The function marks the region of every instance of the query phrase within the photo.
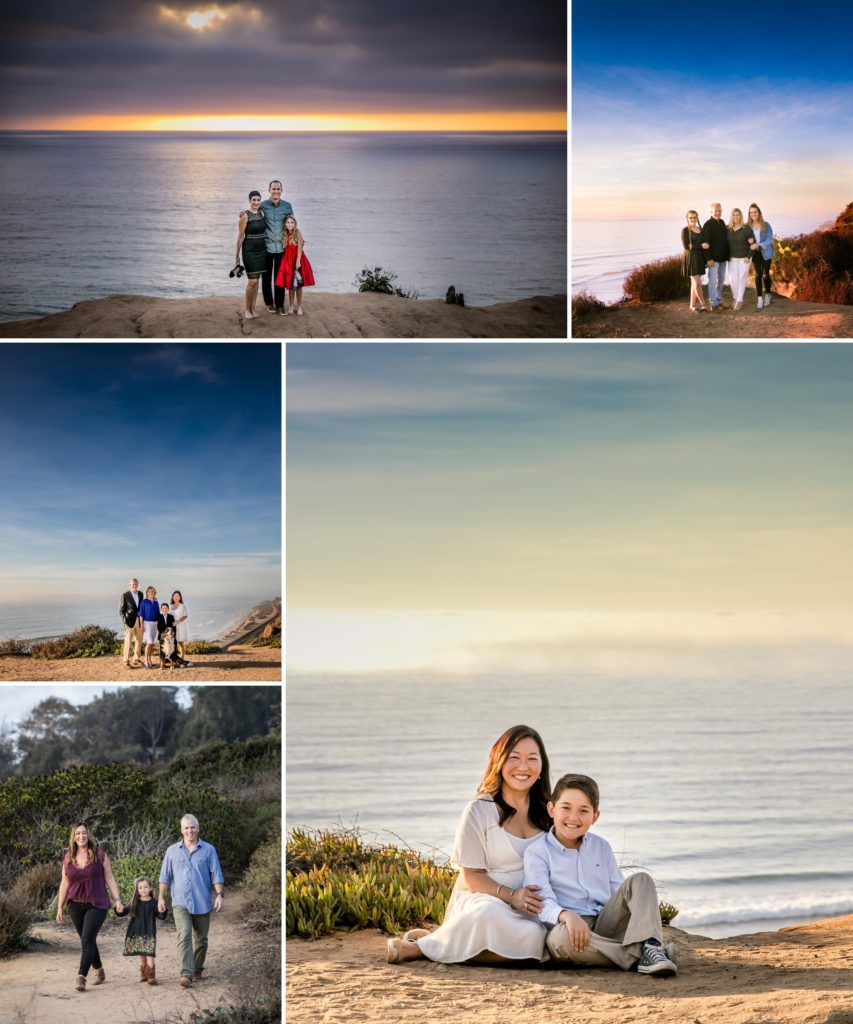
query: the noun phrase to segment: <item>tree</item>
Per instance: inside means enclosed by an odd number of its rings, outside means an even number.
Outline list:
[[[66,751],[70,749],[74,726],[78,711],[76,707],[64,698],[50,697],[39,703],[20,724],[17,744],[19,751],[24,755],[21,764],[21,773],[27,775],[48,774],[62,767]]]
[[[193,703],[187,715],[180,733],[180,742],[182,747],[194,747],[219,739],[227,742],[246,739],[252,736],[263,736],[280,729],[281,715],[281,688],[256,686],[250,687],[210,687],[190,687]]]
[[[9,777],[14,774],[17,760],[17,752],[12,729],[4,720],[0,726],[0,779]]]

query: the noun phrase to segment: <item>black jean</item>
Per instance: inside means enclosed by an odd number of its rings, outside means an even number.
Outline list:
[[[764,291],[769,294],[771,289],[771,283],[770,270],[772,261],[772,257],[769,259],[764,258],[759,249],[752,256],[754,267],[756,291],[758,297],[762,297],[762,277],[763,279]]]
[[[274,306],[278,310],[283,310],[285,301],[285,289],[274,284],[284,253],[267,253],[267,262],[261,279],[263,299],[266,306]]]
[[[95,907],[89,902],[68,902],[68,910],[81,941],[81,956],[79,974],[86,977],[90,968],[101,969],[102,965],[96,941],[97,935],[107,915],[107,910]]]

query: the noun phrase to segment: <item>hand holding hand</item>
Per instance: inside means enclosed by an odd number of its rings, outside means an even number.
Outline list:
[[[571,947],[575,952],[583,952],[588,947],[589,943],[590,931],[589,927],[581,917],[572,911],[564,910],[559,917],[559,921],[566,926]]]
[[[158,911],[161,913],[165,913],[166,909],[166,905],[164,897],[161,896],[158,901]]]
[[[538,894],[540,887],[535,885],[523,887],[516,890],[510,902],[512,907],[518,911],[529,915],[533,917],[537,917],[542,908],[544,901]]]
[[[123,902],[118,898],[115,903],[115,909],[117,912],[122,913],[124,909]]]

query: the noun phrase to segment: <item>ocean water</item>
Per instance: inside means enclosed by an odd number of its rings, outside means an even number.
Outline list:
[[[117,631],[121,636],[123,628],[118,615],[118,606],[120,595],[116,594],[114,598],[99,597],[75,602],[0,604],[0,639],[15,636],[25,639],[63,634],[84,625],[95,624]],[[260,602],[260,598],[243,596],[214,597],[201,595],[192,596],[185,592],[190,639],[212,639],[224,633],[227,628],[235,624],[253,607]]]
[[[572,224],[572,294],[585,290],[609,304],[622,298],[624,277],[635,267],[660,258],[681,254],[680,232],[684,224],[683,217],[664,220],[574,220]],[[770,221],[776,235],[788,236],[814,230],[819,225],[813,221],[795,218],[773,217]]]
[[[3,267],[1,320],[43,315],[70,307],[74,302],[120,292],[173,297],[241,293],[243,284],[227,276],[235,259],[237,214],[247,206],[249,189],[259,189],[266,198],[268,180],[279,177],[302,229],[319,291],[352,292],[354,276],[366,265],[391,268],[398,274],[397,287],[415,289],[425,298],[443,297],[450,283],[464,292],[467,304],[477,305],[566,291],[566,137],[564,133],[38,133],[0,132]]]
[[[657,683],[591,674],[577,677],[457,678],[434,676],[289,676],[287,704],[287,827],[356,823],[369,835],[394,840],[445,858],[450,852],[458,813],[477,788],[492,741],[508,726],[522,721],[540,730],[550,757],[553,780],[569,770],[592,775],[602,787],[602,815],[594,828],[611,842],[620,863],[651,871],[665,899],[680,908],[675,924],[688,930],[717,935],[745,933],[853,911],[853,749],[853,698],[847,678],[694,678]]]

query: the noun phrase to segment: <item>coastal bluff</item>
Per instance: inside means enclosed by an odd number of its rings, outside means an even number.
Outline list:
[[[853,915],[773,931],[714,940],[671,927],[664,929],[665,939],[675,941],[680,974],[667,980],[607,969],[527,968],[445,965],[421,960],[398,966],[385,963],[386,936],[375,930],[336,934],[313,942],[294,938],[287,940],[287,1019],[304,1024],[357,1021],[367,1024],[501,1024],[518,1019],[547,1024],[850,1024],[853,1019]]]
[[[687,299],[645,303],[629,302],[613,305],[591,314],[571,326],[573,339],[616,338],[645,340],[660,338],[699,339],[841,339],[853,337],[853,306],[805,302],[774,294],[770,306],[758,311],[754,289],[746,292],[743,310],[736,312],[729,308],[718,313],[690,313]]]
[[[566,339],[568,327],[567,295],[538,296],[482,307],[448,305],[444,300],[414,300],[372,292],[339,294],[322,292],[306,292],[303,317],[270,314],[259,300],[257,319],[247,320],[242,317],[242,290],[228,296],[189,298],[158,298],[139,295],[116,295],[78,302],[70,310],[38,318],[0,324],[0,338],[241,338],[247,340],[403,338],[541,338]]]

